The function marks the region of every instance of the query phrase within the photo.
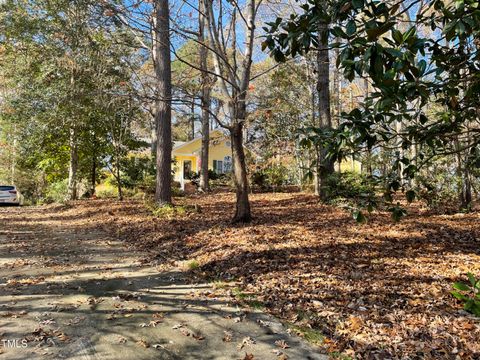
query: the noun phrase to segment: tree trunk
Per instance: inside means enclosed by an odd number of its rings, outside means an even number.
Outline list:
[[[155,159],[156,159],[156,154],[158,142],[157,139],[157,133],[156,118],[154,114],[154,123],[151,129],[151,153],[152,160]]]
[[[191,108],[190,129],[189,140],[193,140],[195,137],[195,99],[196,98],[192,97]]]
[[[201,117],[202,130],[201,157],[200,180],[199,186],[201,191],[209,191],[209,176],[208,172],[209,154],[210,128],[210,115],[209,111],[210,107],[210,90],[209,77],[207,72],[207,48],[201,45],[205,43],[206,38],[205,33],[206,32],[205,9],[203,0],[199,0],[199,33],[198,40],[200,45],[199,49],[200,67],[202,71],[201,76],[202,89],[201,90]]]
[[[209,191],[209,175],[208,171],[209,159],[209,145],[210,141],[209,126],[209,115],[208,111],[209,103],[209,94],[207,99],[202,96],[202,132],[201,155],[200,182],[200,189],[203,191]]]
[[[470,173],[468,167],[469,166],[465,166],[464,171],[464,204],[463,208],[467,210],[470,210],[472,201],[472,186],[470,179]]]
[[[230,130],[233,161],[233,167],[234,181],[236,188],[236,211],[233,220],[234,223],[243,223],[251,221],[251,214],[250,205],[248,197],[249,189],[247,177],[245,155],[243,145],[243,122],[239,122]]]
[[[118,199],[122,201],[123,199],[123,195],[121,178],[120,165],[120,159],[118,155],[116,157],[116,175],[118,194]]]
[[[250,204],[248,198],[248,184],[245,157],[243,146],[243,129],[246,117],[246,98],[249,87],[254,46],[255,19],[259,4],[254,0],[247,0],[243,6],[234,5],[234,10],[230,9],[230,15],[231,40],[227,51],[223,35],[224,26],[220,23],[225,14],[222,7],[214,8],[214,2],[205,0],[204,2],[207,26],[209,31],[209,38],[212,49],[213,68],[217,76],[218,87],[224,98],[228,98],[228,105],[229,119],[228,123],[219,124],[230,131],[233,160],[233,170],[237,196],[236,210],[233,222],[247,222],[251,220]],[[241,17],[245,22],[246,28],[242,35],[236,38],[236,10],[241,11]],[[241,63],[236,55],[239,43],[245,44]],[[237,41],[241,38],[241,42]]]
[[[397,134],[396,138],[398,139],[396,140],[397,144],[396,145],[398,150],[397,151],[399,159],[403,159],[403,158],[405,154],[402,143],[402,138],[400,134],[402,133],[403,129],[403,125],[401,121],[396,121],[395,124]],[[399,160],[398,171],[398,177],[403,180],[403,172],[405,167],[403,162]]]
[[[96,191],[96,166],[97,161],[95,153],[92,157],[91,179],[91,188],[90,195],[93,197],[95,195]]]
[[[456,172],[458,187],[458,198],[459,206],[460,210],[465,209],[465,201],[464,182],[462,166],[463,164],[462,157],[460,151],[460,142],[458,138],[456,138],[455,141],[455,147],[457,151],[456,154],[456,158],[457,162],[456,167]]]
[[[16,172],[16,167],[17,147],[17,137],[16,126],[14,123],[13,130],[13,144],[12,148],[11,165],[10,171],[11,181],[11,185],[15,184]]]
[[[318,75],[317,82],[318,102],[319,110],[318,114],[319,120],[319,127],[324,130],[332,129],[330,105],[329,74],[329,61],[328,38],[326,35],[328,28],[328,24],[324,22],[320,22],[318,26],[319,47],[317,55],[317,63]],[[334,171],[334,164],[327,156],[327,149],[321,144],[317,146],[317,173],[315,191],[322,201],[328,199],[328,192],[327,179]]]
[[[373,156],[371,147],[367,146],[367,157],[366,155],[367,161],[367,173],[369,176],[373,176],[373,166],[372,162],[373,160]],[[365,92],[364,97],[364,101],[366,104],[368,98],[369,98],[370,93],[369,92],[369,86],[368,79],[366,76],[363,80],[364,84],[364,90]]]
[[[78,198],[77,191],[77,180],[78,158],[77,130],[75,126],[70,127],[70,136],[69,140],[70,152],[69,171],[68,184],[68,196],[69,200],[75,200]]]
[[[171,203],[171,156],[172,150],[171,127],[171,99],[172,95],[171,74],[170,44],[169,25],[169,2],[166,0],[156,0],[154,6],[154,15],[153,17],[154,29],[153,57],[157,86],[155,117],[157,132],[156,173],[156,187],[155,200],[160,206]]]

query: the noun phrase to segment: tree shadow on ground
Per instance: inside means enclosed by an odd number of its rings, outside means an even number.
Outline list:
[[[178,202],[199,204],[201,211],[170,219],[151,217],[140,202],[131,201],[122,203],[107,201],[86,202],[68,209],[60,215],[54,212],[46,215],[42,221],[63,225],[72,230],[79,229],[93,233],[101,229],[121,238],[132,248],[148,251],[144,261],[153,265],[171,264],[179,260],[196,260],[199,266],[189,272],[194,278],[227,281],[236,280],[252,299],[261,303],[277,315],[292,321],[302,320],[340,343],[339,349],[352,348],[377,356],[381,347],[391,355],[398,351],[404,354],[412,354],[405,350],[396,350],[389,342],[393,333],[405,344],[411,340],[423,339],[431,356],[439,351],[433,343],[437,336],[429,326],[440,318],[445,322],[439,325],[449,329],[448,334],[468,352],[467,346],[473,346],[470,338],[455,327],[448,325],[457,321],[459,306],[450,295],[451,283],[459,279],[467,271],[480,272],[478,214],[444,218],[415,213],[398,224],[391,223],[386,214],[375,215],[366,225],[356,225],[350,214],[336,208],[319,204],[315,197],[302,194],[263,195],[258,193],[252,197],[253,223],[245,225],[231,225],[230,212],[233,207],[233,195],[222,194],[203,197],[199,196],[178,200]],[[348,328],[351,316],[362,319],[361,329],[367,338],[362,341],[355,337],[355,331]]]
[[[289,336],[283,328],[279,332],[261,324],[256,320],[268,321],[272,320],[261,314],[244,312],[232,304],[229,298],[223,298],[212,293],[211,287],[205,284],[193,285],[181,271],[160,272],[151,266],[143,266],[136,258],[141,253],[126,249],[124,245],[102,233],[97,226],[82,226],[60,216],[39,214],[29,225],[24,219],[2,225],[0,236],[1,256],[0,285],[2,292],[0,296],[3,337],[10,339],[27,339],[29,347],[6,352],[7,359],[32,359],[48,357],[78,359],[87,357],[125,359],[182,359],[189,358],[204,359],[241,358],[243,352],[258,354],[258,358],[274,357],[275,341],[287,341],[291,348],[284,351],[292,358],[317,358],[317,352],[306,346],[297,338]],[[247,337],[255,339],[256,344],[244,344],[242,350],[238,348]],[[226,332],[231,333],[229,342],[222,341]]]

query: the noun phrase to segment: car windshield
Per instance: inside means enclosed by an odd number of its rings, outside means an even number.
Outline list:
[[[15,189],[15,187],[13,186],[0,186],[0,191],[10,191]]]

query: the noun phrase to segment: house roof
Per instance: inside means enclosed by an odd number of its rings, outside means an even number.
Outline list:
[[[173,144],[173,149],[174,149],[186,143],[185,141],[174,141]]]
[[[202,139],[202,136],[199,136],[187,142],[174,142],[172,151],[177,151],[193,143]],[[220,137],[222,136],[226,136],[221,130],[217,129],[210,131],[210,136],[216,136]]]

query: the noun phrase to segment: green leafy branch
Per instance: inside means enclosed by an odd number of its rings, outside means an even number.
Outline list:
[[[476,316],[480,316],[480,279],[475,278],[475,277],[472,273],[468,273],[467,276],[470,283],[456,282],[452,285],[455,291],[450,292],[454,297],[463,302],[464,306],[464,310],[468,311]]]

